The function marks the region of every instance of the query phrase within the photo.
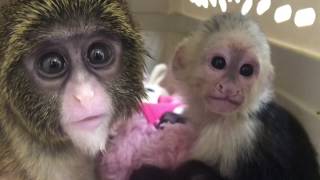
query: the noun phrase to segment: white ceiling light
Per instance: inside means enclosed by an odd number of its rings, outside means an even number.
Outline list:
[[[232,0],[228,0],[228,2],[232,2]]]
[[[307,9],[302,9],[297,11],[295,15],[294,22],[297,27],[302,27],[309,26],[313,25],[316,19],[316,14],[314,9],[312,8],[305,8]]]
[[[212,6],[213,7],[217,7],[217,0],[209,0],[209,1]]]
[[[271,6],[271,0],[260,0],[257,6],[257,14],[259,15],[263,15]]]
[[[219,0],[220,7],[222,12],[226,12],[227,10],[227,4],[226,0]]]
[[[244,15],[246,15],[251,9],[253,5],[253,0],[246,0],[243,5],[241,10],[241,14]]]
[[[276,23],[281,23],[287,21],[291,18],[292,13],[292,9],[290,5],[288,4],[277,8],[274,15],[274,19]]]
[[[241,0],[235,0],[236,3],[239,4]]]

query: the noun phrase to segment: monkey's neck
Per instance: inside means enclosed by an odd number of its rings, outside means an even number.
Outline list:
[[[206,127],[210,124],[227,124],[225,123],[232,124],[233,124],[234,120],[236,124],[239,120],[243,121],[249,118],[249,116],[247,113],[243,114],[239,113],[229,114],[231,115],[225,116],[220,114],[209,112],[206,111],[205,108],[202,108],[189,106],[189,108],[185,111],[185,115],[193,126],[199,130],[201,130]]]
[[[6,117],[1,116],[0,134],[3,139],[0,141],[0,172],[8,173],[13,176],[20,176],[29,177],[26,179],[41,180],[47,179],[58,180],[68,179],[71,180],[90,180],[94,179],[94,165],[93,158],[83,154],[71,145],[60,146],[60,149],[55,147],[45,147],[24,129],[19,126],[14,119],[18,120],[13,113],[8,112]],[[7,156],[1,156],[3,153]]]
[[[14,176],[23,174],[24,177],[29,177],[26,179],[39,180],[49,179],[54,180],[62,180],[66,179],[71,180],[93,180],[95,176],[94,173],[94,159],[90,157],[83,154],[72,147],[59,150],[60,151],[54,151],[42,148],[37,142],[33,141],[26,136],[17,131],[12,131],[15,133],[8,136],[11,136],[9,142],[7,149],[6,150],[11,154],[5,159],[0,159],[0,169],[2,164],[7,160],[10,161],[10,164],[6,164],[6,171]]]
[[[243,114],[235,114],[228,116],[223,116],[205,113],[200,111],[196,112],[192,107],[187,113],[186,111],[187,117],[198,133],[198,138],[195,143],[192,150],[192,159],[195,159],[203,161],[213,166],[217,167],[224,176],[230,176],[235,168],[237,163],[236,161],[241,154],[252,150],[253,148],[254,141],[256,138],[257,130],[260,124],[255,119],[251,119],[249,115]]]

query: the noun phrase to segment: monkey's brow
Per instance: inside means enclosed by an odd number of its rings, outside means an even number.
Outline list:
[[[111,40],[118,41],[119,37],[118,35],[113,32],[109,31],[105,29],[94,29],[96,30],[86,31],[67,31],[55,33],[55,32],[44,35],[40,38],[44,41],[43,42],[47,41],[50,42],[58,42],[77,38],[88,37],[88,38],[93,37],[99,36],[104,37]]]
[[[95,25],[76,25],[72,26],[54,26],[48,33],[48,31],[43,33],[42,36],[43,38],[54,39],[67,39],[73,36],[79,35],[81,34],[88,35],[103,32],[110,32],[108,33],[113,32],[113,31],[105,29],[104,27]]]

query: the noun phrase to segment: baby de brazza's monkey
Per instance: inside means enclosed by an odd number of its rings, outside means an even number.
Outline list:
[[[199,131],[199,136],[191,151],[191,157],[193,161],[187,162],[175,171],[171,172],[158,170],[154,167],[147,166],[135,172],[132,179],[147,179],[144,173],[148,171],[152,176],[159,177],[166,175],[166,179],[191,179],[212,180],[216,179],[237,180],[313,180],[320,179],[316,153],[305,131],[293,116],[273,101],[273,94],[272,83],[274,72],[270,59],[270,49],[266,38],[256,23],[246,17],[236,14],[226,14],[216,16],[204,23],[202,27],[181,43],[176,52],[172,65],[172,72],[178,82],[177,89],[187,101],[189,107],[186,112],[187,120]]]
[[[142,82],[144,65],[143,58],[144,52],[141,39],[129,14],[126,3],[122,0],[18,0],[9,2],[2,6],[0,12],[0,158],[0,180],[92,180],[96,179],[93,160],[96,154],[105,147],[107,141],[109,128],[116,119],[122,119],[128,116],[137,108],[144,91]]]

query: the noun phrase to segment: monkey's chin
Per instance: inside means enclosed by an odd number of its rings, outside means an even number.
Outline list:
[[[236,112],[240,109],[242,102],[237,102],[227,99],[216,98],[210,97],[207,102],[209,108],[206,108],[213,113],[224,115],[231,114]]]
[[[85,124],[77,125],[67,125],[65,128],[65,132],[66,132],[73,143],[75,147],[85,154],[89,155],[90,156],[94,156],[99,152],[105,150],[105,147],[108,135],[108,127],[109,121],[107,120],[103,120],[102,122],[98,124],[97,122],[93,121],[88,124],[86,124],[87,122],[82,122],[85,123]]]

